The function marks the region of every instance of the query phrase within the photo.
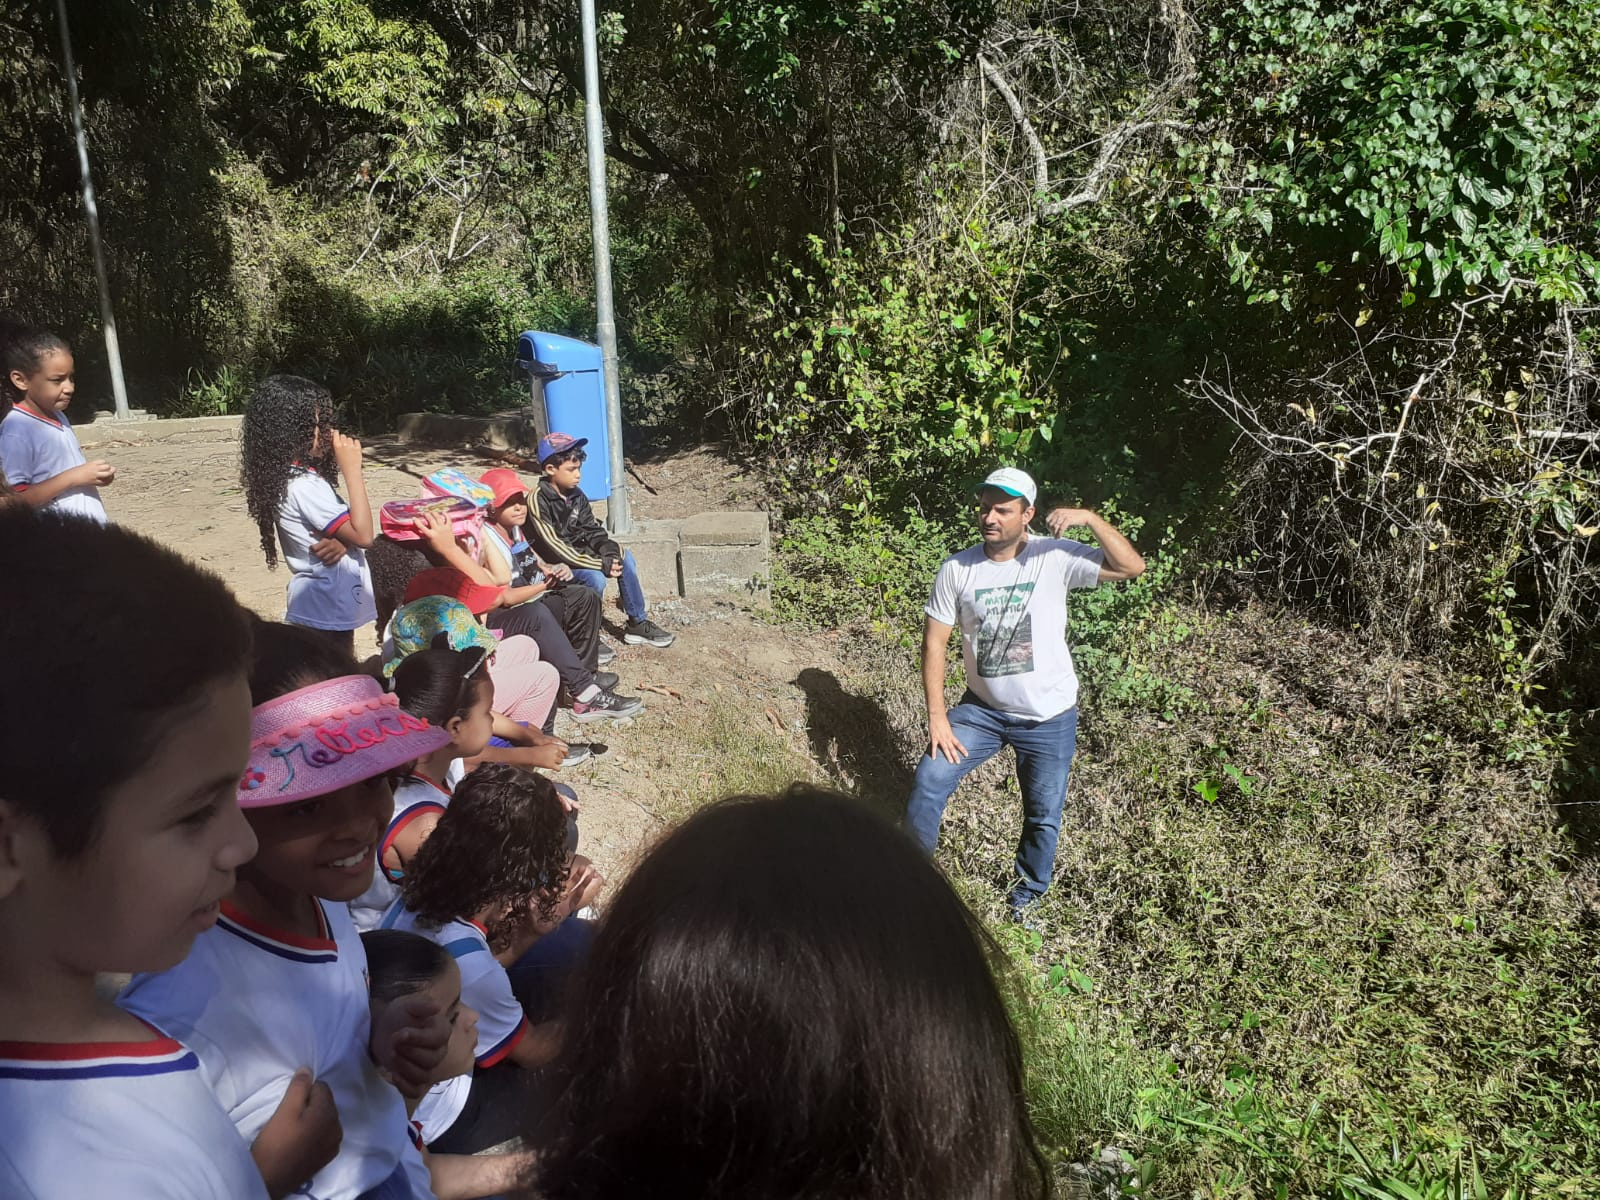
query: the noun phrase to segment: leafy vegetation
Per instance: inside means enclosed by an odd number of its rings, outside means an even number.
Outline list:
[[[1001,458],[1032,469],[1049,500],[1098,506],[1157,555],[1145,580],[1074,601],[1074,630],[1087,687],[1081,762],[1056,899],[1037,939],[1018,938],[1040,1126],[1069,1159],[1113,1141],[1135,1159],[1122,1184],[1145,1195],[1417,1197],[1584,1195],[1596,1188],[1594,845],[1599,844],[1600,382],[1597,378],[1599,14],[1569,0],[1088,0],[788,0],[768,5],[661,0],[602,13],[614,249],[627,411],[657,429],[724,433],[766,461],[784,510],[779,613],[824,627],[866,626],[895,681],[866,680],[902,736],[877,756],[914,755],[922,734],[910,660],[927,579],[967,530],[969,486]],[[532,0],[172,0],[140,5],[81,0],[72,17],[117,311],[136,403],[173,414],[234,412],[264,371],[297,369],[329,382],[355,425],[374,428],[406,409],[479,410],[520,402],[511,339],[529,326],[587,336],[593,323],[576,9]],[[74,340],[85,400],[108,393],[50,3],[30,0],[0,12],[11,71],[0,85],[8,186],[0,196],[0,306]],[[983,904],[1013,833],[999,764],[957,815],[943,862]],[[715,779],[686,758],[683,802],[807,769],[718,718],[705,726]],[[866,792],[901,775],[885,769],[843,781]]]

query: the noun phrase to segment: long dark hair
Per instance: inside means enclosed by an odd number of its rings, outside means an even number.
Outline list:
[[[6,412],[23,398],[10,379],[10,373],[17,370],[30,377],[37,371],[45,354],[53,352],[71,352],[68,343],[57,334],[42,328],[26,326],[7,321],[0,321],[0,401],[0,414]]]
[[[1021,1049],[996,980],[999,958],[995,945],[938,872],[905,835],[847,797],[799,785],[776,797],[732,797],[695,814],[650,853],[616,894],[574,988],[549,1144],[537,1189],[550,1200],[692,1197],[701,1200],[1029,1200],[1051,1195],[1050,1177],[1026,1116]]]
[[[258,383],[245,409],[240,436],[240,477],[249,516],[256,523],[268,566],[275,567],[278,561],[277,518],[295,463],[320,475],[334,486],[338,480],[332,441],[333,400],[327,389],[308,379],[290,375],[272,375]]]
[[[505,908],[509,915],[487,923],[490,946],[502,950],[531,919],[530,904],[547,920],[553,915],[568,875],[567,815],[551,781],[529,769],[508,764],[481,764],[457,785],[449,805],[408,866],[400,888],[406,906],[424,924],[436,927],[490,908]]]

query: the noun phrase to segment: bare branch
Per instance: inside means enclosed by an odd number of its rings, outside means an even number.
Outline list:
[[[1019,98],[1005,78],[983,53],[977,55],[977,63],[984,76],[1002,97],[1029,146],[1034,162],[1035,192],[1045,195],[1051,191],[1046,150],[1025,111]]]

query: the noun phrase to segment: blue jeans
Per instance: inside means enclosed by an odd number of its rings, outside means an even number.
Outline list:
[[[1061,818],[1076,741],[1077,707],[1041,722],[1009,715],[982,703],[969,690],[948,714],[954,736],[966,747],[967,757],[956,763],[924,755],[916,769],[905,819],[907,829],[929,855],[935,850],[945,806],[962,778],[1007,746],[1014,748],[1025,819],[1014,863],[1018,880],[1009,895],[1009,904],[1021,907],[1042,897],[1051,880]]]
[[[622,560],[623,570],[617,581],[624,611],[630,622],[642,621],[647,615],[647,604],[638,573],[637,565],[631,551],[624,551]],[[599,570],[573,568],[573,576],[575,580],[604,595],[611,578]]]

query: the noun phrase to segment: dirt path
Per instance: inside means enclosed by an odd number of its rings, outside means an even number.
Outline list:
[[[641,690],[648,712],[626,724],[579,727],[562,714],[556,732],[610,743],[610,753],[559,775],[577,789],[583,802],[583,849],[615,881],[698,785],[723,778],[707,762],[718,753],[706,730],[717,722],[750,720],[769,732],[776,770],[805,774],[805,695],[795,681],[803,668],[832,670],[835,664],[826,650],[726,602],[673,600],[657,603],[651,616],[680,635],[670,650],[622,646],[613,597],[608,599],[607,620],[624,693],[648,684],[678,695]],[[99,441],[92,453],[117,465],[118,480],[105,496],[111,519],[161,540],[225,577],[245,604],[268,618],[282,618],[286,571],[268,571],[238,485],[236,433],[205,430],[139,443]],[[680,516],[741,501],[748,505],[756,486],[713,447],[699,447],[635,466],[630,473],[634,509],[641,518]],[[419,478],[446,465],[480,472],[498,460],[461,451],[418,450],[381,438],[367,443],[366,481],[374,503],[417,495]],[[370,626],[356,634],[358,653],[376,649]]]

